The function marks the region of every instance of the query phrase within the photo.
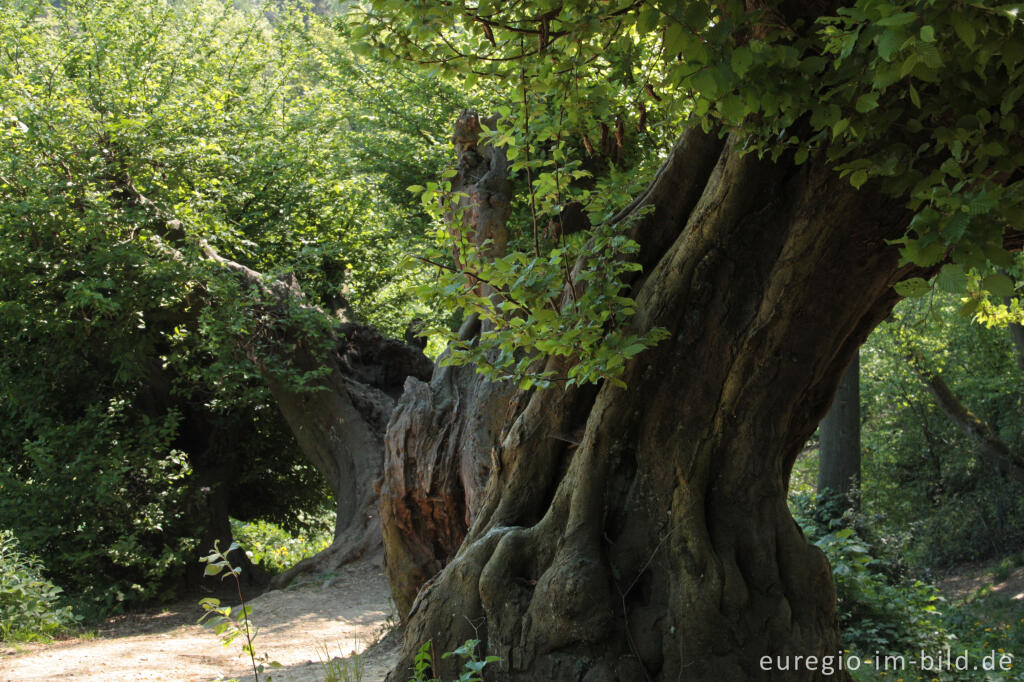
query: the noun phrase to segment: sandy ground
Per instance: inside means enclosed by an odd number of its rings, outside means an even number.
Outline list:
[[[205,681],[236,677],[253,680],[252,668],[248,656],[243,657],[239,640],[226,649],[212,631],[195,624],[202,612],[195,602],[184,602],[162,611],[123,617],[100,629],[94,638],[25,645],[14,648],[0,644],[0,682],[27,682],[57,680],[88,680],[98,682],[158,680]],[[310,582],[284,590],[267,592],[252,600],[252,619],[260,628],[255,647],[257,654],[266,653],[285,667],[271,672],[274,682],[308,682],[323,680],[327,673],[321,662],[325,645],[331,658],[362,652],[384,634],[391,611],[390,594],[382,568],[365,563],[345,568],[328,583]],[[391,637],[360,656],[363,682],[382,682],[397,654],[397,637]],[[348,658],[348,665],[355,665],[355,657]]]

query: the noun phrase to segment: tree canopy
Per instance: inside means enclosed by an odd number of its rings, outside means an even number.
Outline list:
[[[1024,52],[1017,6],[977,2],[893,2],[819,3],[800,9],[789,5],[692,2],[401,3],[372,1],[352,32],[371,46],[484,89],[498,118],[492,141],[509,147],[512,172],[526,177],[530,210],[519,228],[521,253],[534,256],[485,273],[505,283],[529,282],[551,298],[565,244],[543,240],[543,227],[571,203],[581,200],[595,226],[608,224],[651,173],[685,122],[741,136],[743,151],[776,159],[789,154],[798,165],[819,156],[856,187],[875,181],[914,213],[900,244],[904,261],[928,269],[943,267],[937,285],[967,296],[961,311],[1019,320],[1020,306],[1002,301],[1014,292],[1014,260],[1004,244],[1007,233],[1018,234],[1022,221],[1021,78]],[[510,331],[511,344],[540,350],[588,347],[563,333],[555,337],[540,303],[532,301],[526,327],[539,326],[540,344],[520,327]],[[580,182],[598,158],[614,165],[607,183]],[[930,289],[925,277],[914,277],[896,285],[902,296],[921,295]],[[589,375],[592,379],[616,374],[606,367]],[[622,246],[606,248],[606,258]]]
[[[192,553],[202,534],[206,490],[220,490],[231,497],[231,514],[293,523],[326,502],[329,494],[318,474],[304,461],[250,358],[254,355],[297,386],[305,380],[275,344],[283,327],[323,349],[334,319],[300,304],[271,309],[260,293],[207,256],[208,247],[273,279],[300,278],[306,302],[328,312],[342,307],[398,335],[413,316],[430,314],[409,301],[397,263],[426,220],[404,188],[438,172],[442,151],[428,132],[442,127],[443,111],[454,107],[451,91],[426,78],[357,58],[325,23],[291,8],[265,14],[211,1],[105,0],[98,2],[16,2],[0,8],[0,300],[2,451],[0,525],[14,529],[27,547],[54,557],[48,567],[87,601],[145,598]],[[109,574],[111,589],[93,596],[90,574]]]

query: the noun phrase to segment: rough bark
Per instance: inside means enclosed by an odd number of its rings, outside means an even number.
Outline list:
[[[857,485],[860,477],[861,457],[860,426],[859,352],[844,373],[832,405],[819,427],[820,444],[817,489],[819,494],[828,489],[851,505],[856,506],[856,498],[851,498],[850,493]]]
[[[907,217],[898,206],[868,189],[858,192],[819,164],[773,164],[737,154],[730,143],[692,129],[684,135],[649,190],[629,210],[655,206],[634,228],[647,274],[635,284],[638,328],[666,327],[672,336],[627,364],[624,390],[611,385],[517,394],[524,407],[500,439],[477,446],[476,461],[491,459],[491,473],[479,508],[455,557],[420,590],[408,617],[403,658],[392,679],[403,679],[415,650],[428,639],[439,653],[477,636],[502,661],[491,677],[504,680],[695,680],[820,679],[819,671],[775,673],[761,669],[761,656],[835,656],[840,649],[830,571],[824,555],[805,540],[785,506],[788,477],[795,457],[826,411],[841,376],[864,339],[897,301],[890,285],[909,273],[898,268],[896,251],[884,242],[902,234]],[[435,659],[435,675],[455,677],[457,661]]]
[[[514,384],[486,382],[472,367],[437,367],[429,384],[409,377],[404,394],[395,409],[386,442],[386,470],[381,493],[381,514],[389,580],[400,617],[406,616],[420,587],[455,555],[480,506],[480,496],[491,469],[490,452],[510,412],[510,400],[515,393]]]
[[[420,587],[455,555],[480,505],[480,495],[491,469],[491,451],[504,425],[515,415],[514,385],[488,382],[470,366],[454,367],[437,366],[428,384],[411,377],[390,421],[386,442],[386,465],[381,494],[381,514],[389,580],[400,617],[405,618]],[[510,210],[511,190],[507,177],[507,162],[503,150],[477,144],[482,127],[476,113],[466,111],[456,120],[453,141],[459,162],[452,190],[464,196],[460,201],[464,233],[478,245],[490,241],[486,251],[493,256],[504,253],[507,240],[506,222]],[[474,317],[464,324],[460,336],[469,340],[478,334],[481,326]],[[459,230],[452,230],[457,241],[463,237]],[[458,245],[453,256],[460,262]]]

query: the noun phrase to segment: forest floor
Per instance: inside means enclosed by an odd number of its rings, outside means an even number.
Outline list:
[[[1003,579],[994,576],[993,572],[998,563],[989,561],[959,566],[956,570],[938,580],[937,586],[947,599],[954,602],[962,601],[984,590],[986,594],[1018,602],[1024,607],[1024,566],[1019,566]]]
[[[88,637],[12,646],[0,644],[0,682],[36,682],[55,680],[84,680],[99,682],[158,680],[205,681],[236,677],[248,682],[254,679],[250,660],[242,654],[240,639],[225,648],[213,632],[195,623],[202,613],[196,599],[110,620]],[[260,629],[255,644],[256,654],[266,653],[285,668],[270,671],[275,682],[314,682],[327,677],[322,659],[350,656],[346,661],[350,666],[356,663],[355,650],[362,668],[361,682],[381,682],[397,656],[398,637],[390,636],[367,651],[393,624],[390,592],[382,567],[365,562],[345,567],[335,575],[264,593],[251,600],[253,621]]]
[[[113,618],[89,636],[52,642],[0,647],[0,682],[39,682],[53,680],[108,682],[156,680],[205,681],[236,677],[253,682],[250,660],[242,655],[240,640],[225,649],[213,632],[195,623],[202,612],[195,598],[154,610]],[[254,645],[258,654],[265,652],[285,668],[271,671],[275,682],[319,682],[327,676],[321,660],[345,655],[347,665],[361,664],[361,682],[382,682],[398,656],[398,638],[393,634],[380,641],[394,623],[388,583],[380,566],[365,562],[348,566],[333,576],[308,579],[287,589],[267,592],[251,600],[253,620],[261,629]],[[1024,605],[1024,567],[1018,567],[1002,581],[992,576],[993,563],[964,566],[939,581],[939,588],[954,604],[982,591]]]

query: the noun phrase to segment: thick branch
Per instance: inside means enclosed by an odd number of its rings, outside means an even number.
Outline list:
[[[1005,442],[998,437],[989,426],[966,407],[958,398],[939,374],[927,374],[918,369],[919,375],[935,399],[938,406],[961,429],[978,444],[981,453],[998,467],[1000,473],[1024,483],[1024,461],[1012,452]]]

